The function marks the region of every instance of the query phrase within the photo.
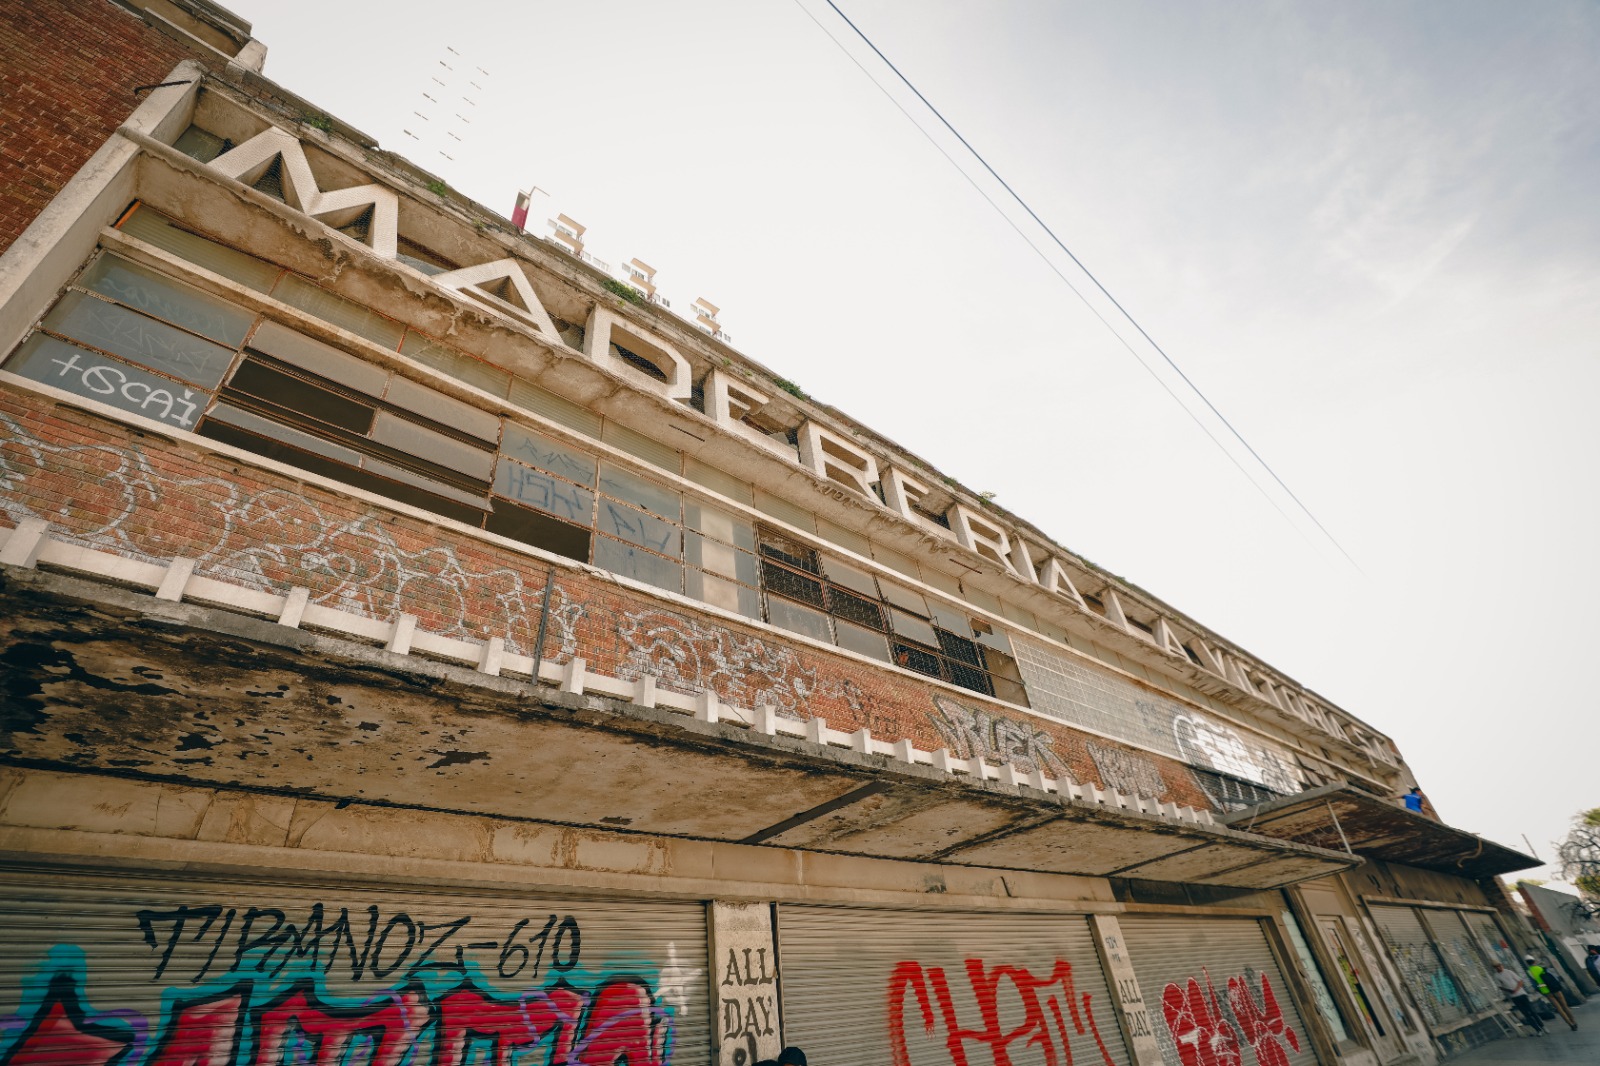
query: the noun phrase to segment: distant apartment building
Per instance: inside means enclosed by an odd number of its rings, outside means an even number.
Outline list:
[[[1523,948],[1497,876],[1537,862],[1396,802],[1414,779],[1390,737],[1308,687],[751,360],[728,344],[713,303],[662,307],[647,263],[596,261],[566,215],[536,235],[471,202],[261,73],[265,50],[239,18],[202,0],[8,4],[0,32],[0,560],[0,916],[0,1062],[59,1064],[706,1064],[748,1066],[797,1044],[820,1066],[965,1063],[1304,1066],[1425,1064],[1512,1031],[1489,969]]]

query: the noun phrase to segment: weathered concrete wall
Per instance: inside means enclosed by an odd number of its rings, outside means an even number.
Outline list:
[[[155,440],[143,431],[26,393],[5,392],[0,395],[0,502],[12,525],[23,517],[42,517],[85,544],[139,558],[196,558],[200,574],[281,594],[298,585],[310,588],[312,600],[379,617],[412,613],[424,629],[470,640],[505,635],[508,649],[532,653],[551,563],[477,536],[400,514],[194,446]],[[1117,766],[1149,764],[1140,779],[1165,786],[1157,799],[1205,809],[1209,800],[1183,764],[1010,709],[971,693],[949,690],[845,656],[829,653],[621,587],[583,569],[557,567],[543,657],[560,660],[582,656],[596,671],[628,678],[654,674],[662,686],[692,693],[711,689],[723,701],[748,708],[770,702],[790,718],[825,718],[836,730],[870,729],[879,740],[909,739],[922,750],[946,748],[960,758],[983,757],[1099,785],[1108,749],[1124,753]]]

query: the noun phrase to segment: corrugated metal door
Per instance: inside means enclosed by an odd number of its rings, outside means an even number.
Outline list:
[[[1464,923],[1462,912],[1424,908],[1420,913],[1464,997],[1464,1006],[1471,1012],[1476,1013],[1498,1004],[1503,998],[1493,981],[1491,969],[1474,943]]]
[[[1463,912],[1462,916],[1476,937],[1478,943],[1491,965],[1497,961],[1513,971],[1520,974],[1521,970],[1515,951],[1492,916],[1482,912]]]
[[[1316,1052],[1290,988],[1284,978],[1259,920],[1247,918],[1123,916],[1120,923],[1143,997],[1150,1006],[1158,1043],[1168,1066],[1229,1061],[1225,1051],[1230,1048],[1248,1066],[1253,1052],[1255,1066],[1317,1066]]]
[[[1370,913],[1394,960],[1403,980],[1423,1012],[1425,1022],[1433,1029],[1466,1017],[1461,991],[1441,960],[1414,907],[1369,905]]]
[[[559,1061],[552,1051],[570,1047],[570,1061],[611,1066],[623,1054],[631,1066],[702,1066],[710,1061],[705,907],[696,903],[578,899],[477,891],[122,875],[113,877],[3,870],[0,881],[0,1060],[50,1066],[217,1066],[288,1063],[461,1066],[472,1062]]]
[[[975,1064],[1007,1060],[1015,1066],[1127,1064],[1128,1057],[1085,916],[899,911],[786,905],[779,910],[779,956],[785,1042],[800,1046],[817,1066],[935,1066],[963,1061]]]

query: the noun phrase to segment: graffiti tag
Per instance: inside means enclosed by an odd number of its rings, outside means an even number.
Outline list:
[[[1113,1066],[1113,1060],[1100,1034],[1091,1007],[1091,995],[1075,991],[1071,963],[1058,959],[1048,977],[1039,978],[1023,967],[1000,964],[991,968],[978,958],[965,961],[968,983],[979,1010],[980,1027],[971,1027],[960,1023],[945,969],[909,961],[898,962],[891,974],[888,989],[888,1028],[893,1066],[911,1066],[905,1030],[906,996],[912,996],[925,1033],[935,1037],[941,1031],[953,1066],[969,1066],[968,1044],[985,1051],[995,1066],[1010,1066],[1012,1049],[1039,1048],[1048,1066],[1069,1066],[1073,1061],[1070,1035],[1091,1036],[1104,1066]],[[1022,1021],[1008,1028],[1002,1023],[999,996],[1008,986],[1022,1006]]]

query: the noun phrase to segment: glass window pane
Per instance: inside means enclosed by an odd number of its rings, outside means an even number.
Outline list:
[[[270,290],[281,271],[279,267],[180,228],[171,219],[147,206],[141,205],[121,226],[121,232],[188,261],[197,266],[261,292]]]
[[[872,544],[873,557],[887,567],[914,579],[920,579],[920,573],[917,564],[908,557],[877,544]]]
[[[824,613],[788,601],[773,597],[768,599],[768,618],[772,624],[824,642],[833,643],[828,618]]]
[[[443,394],[427,386],[396,375],[391,375],[385,399],[392,405],[403,408],[457,431],[471,435],[491,444],[498,444],[500,433],[500,419],[495,415]]]
[[[878,598],[878,589],[875,580],[871,574],[831,557],[823,556],[822,561],[824,574],[834,583],[873,599]]]
[[[601,430],[601,439],[619,449],[675,474],[679,473],[681,464],[681,453],[674,449],[628,428],[610,419],[606,419]]]
[[[684,501],[685,525],[708,536],[748,551],[755,551],[755,532],[752,524],[716,508],[687,497]]]
[[[485,510],[489,507],[486,495],[464,491],[430,477],[372,457],[368,456],[363,458],[361,465],[362,469],[395,482],[422,488],[432,494],[470,505]]]
[[[675,558],[680,558],[682,552],[681,531],[678,526],[639,510],[602,498],[599,505],[596,528],[602,532]]]
[[[439,344],[413,330],[407,330],[400,349],[404,355],[497,397],[505,397],[509,391],[510,375],[479,360]]]
[[[703,463],[692,457],[685,457],[684,466],[684,473],[687,478],[728,498],[746,503],[753,502],[753,493],[750,484],[719,469]]]
[[[965,612],[945,605],[935,600],[928,601],[932,618],[936,625],[953,633],[965,637],[970,637],[972,632],[971,621]]]
[[[140,365],[177,377],[209,389],[218,386],[234,358],[233,350],[199,338],[130,310],[81,293],[69,292],[45,319],[46,327],[89,345],[100,348]]]
[[[382,395],[389,375],[385,370],[276,322],[264,320],[249,341],[250,348],[311,372],[359,392],[376,397]]]
[[[259,435],[291,444],[305,450],[356,467],[360,464],[361,453],[226,403],[219,403],[207,415],[208,422],[217,421],[248,430]]]
[[[897,635],[931,646],[938,646],[938,641],[934,628],[927,622],[898,610],[890,610],[890,624]]]
[[[508,395],[510,402],[525,409],[541,415],[557,423],[596,439],[600,437],[603,418],[578,404],[549,392],[520,378],[513,378]]]
[[[274,288],[272,295],[277,299],[393,351],[398,350],[405,331],[401,324],[377,314],[341,296],[323,289],[296,274],[286,274]]]
[[[586,486],[593,487],[596,479],[597,458],[514,423],[506,422],[500,451],[521,461]]]
[[[888,642],[882,633],[868,629],[835,619],[838,646],[887,662],[891,661]]]
[[[106,255],[96,262],[79,281],[81,285],[135,308],[234,348],[241,344],[255,318],[254,314],[147,268],[113,255]]]
[[[558,517],[587,528],[592,525],[593,517],[594,493],[517,462],[501,457],[498,461],[494,486],[496,492],[520,503],[546,511]]]
[[[600,471],[600,488],[606,494],[677,523],[681,517],[681,497],[659,485],[625,471],[610,463],[602,463]]]
[[[685,532],[685,561],[707,570],[752,585],[759,584],[757,558],[752,554],[692,532]]]
[[[707,603],[754,619],[760,619],[759,596],[755,589],[689,567],[686,571],[686,594]]]
[[[754,492],[754,506],[759,510],[779,520],[799,529],[814,532],[816,528],[814,516],[806,510],[757,488]]]
[[[387,411],[379,411],[371,436],[373,440],[434,464],[464,473],[479,480],[488,481],[495,459],[495,453],[446,436]]]
[[[635,546],[603,536],[595,537],[594,566],[674,592],[683,592],[683,567],[676,562]]]
[[[867,538],[857,533],[818,517],[817,526],[819,535],[833,544],[864,557],[870,557],[870,544]]]
[[[43,334],[34,334],[5,364],[5,370],[183,429],[192,430],[210,396],[106,356],[89,352]]]
[[[879,584],[885,599],[894,606],[924,617],[930,616],[930,612],[926,601],[922,595],[909,589],[886,580],[880,580]]]

